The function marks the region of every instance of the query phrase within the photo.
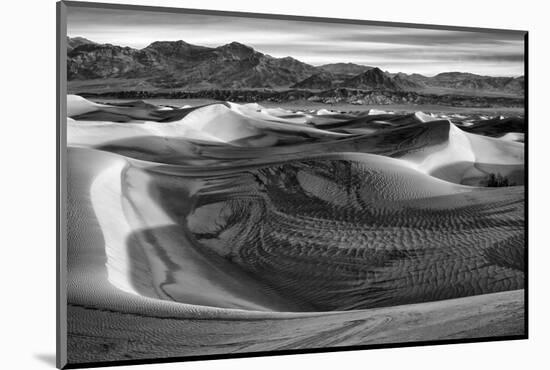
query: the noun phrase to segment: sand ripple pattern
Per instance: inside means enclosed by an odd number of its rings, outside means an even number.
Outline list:
[[[196,195],[188,224],[198,243],[217,252],[279,291],[318,310],[349,310],[439,300],[523,288],[523,189],[515,188],[427,197],[426,190],[407,183],[407,178],[374,171],[363,163],[341,160],[325,160],[292,163],[265,168],[214,181]],[[208,208],[218,211],[214,220]],[[203,222],[206,213],[210,222]]]

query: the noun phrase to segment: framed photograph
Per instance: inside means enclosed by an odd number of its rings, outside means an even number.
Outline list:
[[[64,1],[57,3],[58,48],[57,79],[58,144],[57,366],[69,368],[489,341],[527,339],[527,46],[527,31],[262,14]]]

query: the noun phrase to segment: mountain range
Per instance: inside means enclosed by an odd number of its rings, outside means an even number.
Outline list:
[[[470,73],[448,72],[429,77],[418,74],[392,73],[384,72],[380,68],[349,63],[339,63],[315,66],[300,61],[291,57],[276,58],[255,50],[249,46],[236,42],[213,48],[189,44],[183,41],[157,41],[141,49],[96,43],[81,37],[67,37],[67,73],[70,92],[97,92],[135,90],[148,91],[166,91],[185,90],[194,91],[214,89],[268,89],[272,90],[289,89],[320,90],[339,88],[348,88],[372,91],[408,91],[441,94],[524,96],[524,77],[502,77],[482,76]]]

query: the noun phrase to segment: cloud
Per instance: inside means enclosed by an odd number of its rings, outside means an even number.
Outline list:
[[[426,46],[443,46],[451,44],[456,45],[467,45],[483,43],[494,45],[504,45],[512,43],[523,43],[523,38],[521,35],[496,33],[460,31],[452,31],[425,29],[427,30],[397,28],[393,27],[389,27],[384,30],[364,30],[335,35],[331,40],[338,41],[374,42]]]

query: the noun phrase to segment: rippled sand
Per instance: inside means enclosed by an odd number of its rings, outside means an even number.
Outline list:
[[[516,131],[498,132],[497,127],[510,128],[496,118],[478,123],[489,136],[475,134],[477,122],[451,120],[419,112],[405,115],[377,111],[358,113],[320,111],[296,112],[250,104],[223,103],[177,109],[136,102],[119,106],[93,103],[76,96],[68,96],[68,247],[69,363],[306,348],[523,334],[524,234],[524,147]],[[513,186],[494,188],[486,187],[490,174],[505,176]]]

